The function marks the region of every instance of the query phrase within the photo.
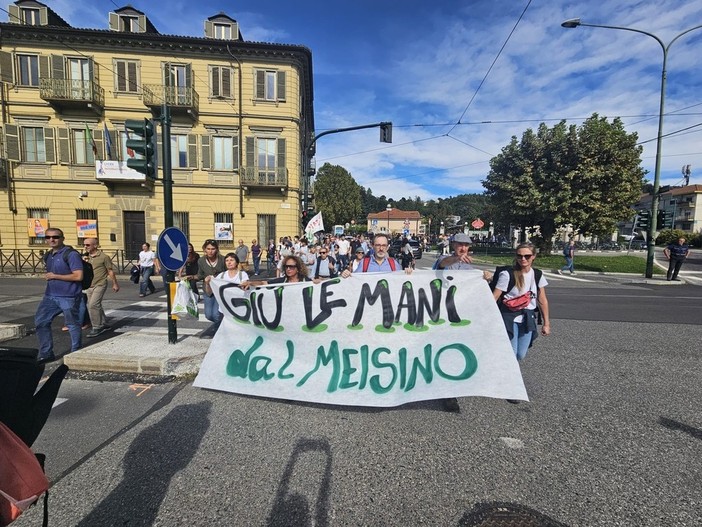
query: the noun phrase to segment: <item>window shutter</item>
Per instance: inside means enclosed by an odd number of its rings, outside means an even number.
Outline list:
[[[0,54],[0,81],[8,83],[12,83],[13,81],[12,55],[8,52],[2,51]]]
[[[39,11],[40,13],[40,25],[43,26],[47,26],[48,24],[48,11],[46,7],[41,7]]]
[[[255,168],[255,137],[246,137],[246,168]]]
[[[70,164],[70,153],[69,130],[66,128],[58,128],[58,143],[59,163],[64,164]]]
[[[110,138],[110,143],[112,146],[111,151],[111,155],[112,153],[111,159],[118,160],[120,155],[117,145],[117,130],[108,130],[108,134]],[[105,150],[107,150],[107,145],[105,145]]]
[[[204,25],[205,37],[209,38],[213,38],[214,34],[213,28],[213,24],[210,20],[206,20]]]
[[[220,90],[220,68],[216,66],[211,66],[211,95],[214,97],[218,97],[221,95]]]
[[[277,101],[286,101],[286,72],[282,71],[277,71]]]
[[[110,11],[109,16],[109,29],[113,31],[119,31],[119,25],[120,19],[118,14]]]
[[[99,129],[92,130],[93,139],[95,143],[97,152],[99,152],[95,156],[96,159],[100,159],[99,156],[101,156],[103,160],[107,157],[104,155],[103,144],[103,130]]]
[[[121,60],[117,60],[115,66],[116,64],[116,91],[121,92],[126,91],[127,84],[126,73],[126,62]]]
[[[195,169],[198,167],[197,152],[197,134],[187,134],[188,152],[188,167]]]
[[[5,155],[8,160],[19,162],[20,160],[19,128],[17,125],[5,124],[4,128],[5,132]]]
[[[237,135],[233,137],[232,145],[233,143],[233,169],[238,171],[239,167],[239,156],[240,158],[239,151],[239,139],[238,135]]]
[[[60,55],[51,55],[51,78],[61,80],[65,79],[64,70],[64,57]]]
[[[192,71],[192,65],[188,63],[185,67],[185,71],[186,85],[187,88],[193,88]]]
[[[255,98],[258,99],[265,99],[265,71],[255,71],[256,76],[255,85],[256,85]]]
[[[277,168],[285,168],[286,164],[286,139],[280,138],[277,142],[277,157],[276,164]]]
[[[47,79],[51,77],[50,60],[50,56],[39,56],[39,75],[40,79]]]
[[[138,26],[134,32],[141,33],[146,33],[146,16],[144,15],[139,15],[137,20]]]
[[[222,82],[221,87],[221,96],[228,98],[232,98],[231,87],[231,81],[232,69],[223,67],[221,70],[221,78]]]
[[[211,161],[210,154],[211,156],[210,141],[210,136],[208,135],[201,136],[202,150],[202,169],[209,170],[211,167]]]
[[[171,67],[170,62],[163,62],[162,65],[164,84],[165,87],[171,87],[171,80],[172,82],[170,67]]]
[[[99,70],[96,66],[94,60],[91,58],[88,59],[89,76],[89,80],[93,82],[98,83],[99,81]]]
[[[19,6],[15,5],[16,4],[10,4],[9,7],[9,17],[8,21],[11,23],[17,24],[21,24],[22,22],[20,18],[20,15]]]
[[[138,92],[138,66],[137,62],[133,62],[129,61],[131,62],[127,62],[127,77],[128,81],[127,90],[131,92]]]
[[[50,127],[45,127],[44,130],[45,155],[47,164],[56,164],[55,143],[54,133],[54,129]]]

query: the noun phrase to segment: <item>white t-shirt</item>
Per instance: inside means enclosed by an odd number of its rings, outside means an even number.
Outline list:
[[[139,254],[139,263],[140,267],[152,267],[154,264],[155,253],[150,250],[146,251],[141,251]]]
[[[341,239],[336,242],[339,247],[338,254],[339,255],[343,256],[348,254],[350,247],[350,243],[345,239]]]
[[[520,290],[516,284],[510,291],[506,291],[509,284],[509,271],[502,271],[499,276],[495,288],[505,292],[504,299],[508,300],[524,294],[528,291],[532,291],[533,295],[527,309],[535,310],[537,306],[537,284],[535,282],[535,274],[533,269],[531,269],[524,277],[524,287]],[[543,273],[538,285],[539,288],[547,287],[548,283]],[[523,317],[520,315],[515,318],[515,322],[520,323]]]
[[[244,271],[237,271],[233,277],[229,276],[229,271],[225,271],[216,276],[220,279],[224,280],[230,283],[237,284],[248,281],[250,276]]]

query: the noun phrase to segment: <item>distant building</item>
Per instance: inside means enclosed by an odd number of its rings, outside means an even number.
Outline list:
[[[300,233],[301,193],[311,165],[305,145],[314,136],[312,58],[310,50],[302,46],[244,41],[237,21],[222,12],[193,24],[204,24],[203,37],[162,35],[144,13],[127,5],[105,14],[105,29],[73,28],[48,6],[34,0],[19,0],[9,5],[9,22],[0,23],[1,40],[0,55],[2,153],[0,163],[0,242],[5,249],[40,249],[46,246],[40,229],[35,232],[30,225],[64,228],[68,244],[79,245],[83,236],[98,236],[104,250],[124,250],[128,258],[134,258],[144,241],[152,242],[164,227],[163,165],[160,161],[156,180],[125,167],[127,159],[135,154],[126,148],[125,120],[158,117],[165,103],[172,113],[171,144],[174,222],[198,248],[206,239],[220,237],[225,246],[240,238],[265,240]]]
[[[702,232],[702,185],[695,184],[681,187],[671,187],[670,189],[660,193],[659,210],[663,210],[669,212],[673,219],[673,228],[691,232]],[[643,194],[640,199],[633,207],[637,210],[645,209],[650,211],[652,198],[651,194]],[[628,222],[630,229],[633,223]],[[662,230],[659,225],[657,230]]]
[[[423,230],[421,214],[417,211],[405,211],[395,208],[375,213],[368,214],[367,219],[367,232],[388,234],[392,236],[397,234],[401,234],[407,229],[412,237],[421,234]]]

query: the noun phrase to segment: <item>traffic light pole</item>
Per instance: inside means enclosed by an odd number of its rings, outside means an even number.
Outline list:
[[[173,182],[172,178],[171,155],[170,129],[171,123],[170,109],[165,103],[162,108],[161,122],[162,130],[162,154],[164,207],[164,228],[168,228],[173,226],[173,199],[172,192]],[[171,345],[177,343],[177,323],[171,314],[172,307],[170,291],[170,284],[175,282],[175,272],[168,269],[165,278],[167,293],[167,302],[168,340]]]
[[[392,122],[381,122],[378,123],[328,130],[317,135],[306,145],[305,150],[306,155],[311,157],[311,149],[319,138],[328,135],[342,132],[379,127],[381,128],[381,141],[391,143],[392,141]],[[303,200],[303,211],[308,209],[308,202],[309,176],[305,173]]]

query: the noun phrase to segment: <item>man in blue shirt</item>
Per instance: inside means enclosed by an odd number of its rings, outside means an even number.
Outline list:
[[[53,341],[51,331],[51,323],[56,316],[63,312],[71,339],[71,351],[77,351],[81,346],[81,334],[80,305],[82,293],[83,264],[80,253],[64,244],[64,234],[60,229],[50,228],[46,230],[45,238],[51,250],[46,259],[46,272],[45,277],[47,284],[44,296],[37,309],[35,316],[36,333],[39,341],[39,348],[38,361],[50,361],[55,359],[53,351]],[[67,258],[63,258],[66,252]]]
[[[373,255],[365,257],[358,266],[354,272],[358,273],[363,272],[373,273],[382,272],[391,272],[402,269],[400,265],[397,261],[391,259],[388,253],[389,239],[387,235],[383,234],[376,234],[373,240]],[[342,273],[342,277],[346,278],[351,275],[351,271],[345,269]],[[411,267],[405,270],[406,274],[411,274],[412,269]]]
[[[687,257],[689,253],[689,246],[685,243],[686,241],[685,237],[680,237],[677,242],[669,244],[664,250],[664,254],[669,261],[669,267],[667,273],[667,281],[681,281],[677,277],[683,262]]]

